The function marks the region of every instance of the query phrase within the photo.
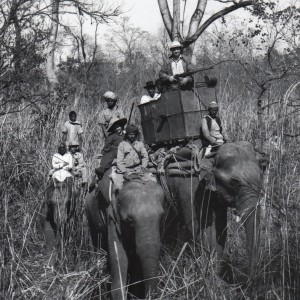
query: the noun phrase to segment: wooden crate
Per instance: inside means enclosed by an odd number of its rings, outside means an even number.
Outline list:
[[[194,138],[198,138],[200,133],[200,126],[202,117],[207,114],[207,105],[212,101],[216,101],[215,92],[215,88],[208,88],[198,88],[195,92],[191,91],[171,90],[164,92],[159,100],[158,100],[139,105],[141,116],[141,122],[145,143],[149,144],[156,143],[160,143],[169,141]]]

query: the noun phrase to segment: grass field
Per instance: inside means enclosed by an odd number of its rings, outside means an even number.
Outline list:
[[[58,114],[48,117],[47,121],[27,111],[13,115],[5,116],[0,119],[1,156],[0,191],[1,208],[0,299],[108,299],[109,278],[105,253],[96,253],[92,250],[83,208],[84,200],[82,196],[78,204],[75,219],[69,224],[71,235],[63,246],[60,260],[45,255],[45,243],[43,233],[43,200],[51,158],[60,138],[60,127],[67,117],[68,110],[62,110]],[[299,192],[300,186],[299,173],[299,138],[284,136],[284,131],[292,132],[299,127],[299,114],[290,116],[290,109],[286,105],[290,100],[286,87],[282,87],[268,97],[276,95],[282,99],[277,106],[273,106],[266,115],[264,134],[268,143],[269,166],[265,173],[262,203],[264,208],[261,229],[261,237],[257,278],[254,286],[253,299],[282,299],[295,300],[300,299],[300,258],[299,239],[300,213]],[[201,256],[196,246],[178,241],[176,247],[163,246],[161,257],[159,291],[160,299],[247,299],[247,255],[243,230],[235,220],[233,213],[229,210],[229,234],[224,257],[227,263],[233,271],[229,282],[220,279],[215,272],[216,261],[213,255]],[[229,89],[222,79],[218,91],[223,122],[228,131],[232,141],[247,140],[254,142],[254,132],[256,122],[255,103],[252,97],[243,93],[243,89]],[[84,120],[85,142],[84,153],[90,175],[97,164],[96,156],[102,147],[101,133],[96,125],[97,110],[82,109],[79,114],[79,119]],[[275,132],[278,138],[276,147],[269,143]],[[129,99],[125,99],[124,110],[129,111]],[[134,117],[138,118],[137,110]]]

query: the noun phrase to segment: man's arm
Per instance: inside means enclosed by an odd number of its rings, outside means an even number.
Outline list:
[[[85,167],[85,163],[83,157],[83,155],[82,154],[78,152],[76,156],[77,166],[76,164],[76,169],[80,169],[84,167]],[[75,161],[74,161],[75,159],[73,158],[74,164],[75,166]]]
[[[211,145],[217,145],[216,140],[216,139],[211,136],[210,133],[207,123],[207,122],[206,118],[203,118],[201,122],[201,125],[203,136]]]
[[[124,151],[124,147],[123,143],[120,143],[118,147],[117,158],[117,168],[119,173],[125,173],[126,171],[126,167],[124,161],[124,156],[125,158]]]
[[[149,162],[149,158],[148,153],[143,142],[139,142],[141,143],[141,147],[140,151],[141,153],[142,167],[147,168]]]
[[[192,70],[194,69],[191,63],[190,62],[186,62],[186,72],[194,71]],[[184,77],[186,78],[188,82],[192,82],[193,80],[193,79],[192,75]]]
[[[120,108],[118,108],[118,117],[119,119],[124,118],[125,118],[125,115],[122,109]]]
[[[73,159],[71,153],[70,155],[69,153],[68,158],[66,162],[67,163],[62,169],[69,171],[71,171],[73,166]]]
[[[222,129],[222,133],[224,142],[228,142],[229,140],[227,133],[225,132],[223,128]]]
[[[66,164],[66,163],[54,154],[53,158],[52,159],[52,165],[53,169],[58,170],[63,168]]]
[[[66,143],[67,139],[67,135],[68,129],[66,125],[66,122],[63,126],[62,133],[63,134],[62,138],[62,142],[65,143]]]
[[[175,82],[176,80],[172,74],[169,74],[168,68],[168,64],[166,62],[160,71],[159,74],[159,79],[163,82]]]

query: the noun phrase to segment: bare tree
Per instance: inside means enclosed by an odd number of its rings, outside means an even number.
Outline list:
[[[225,4],[231,4],[228,6],[209,17],[204,23],[201,23],[206,9],[207,4],[208,0],[198,0],[196,8],[190,20],[188,28],[188,32],[186,36],[184,36],[180,26],[183,21],[180,21],[180,13],[181,1],[184,1],[183,16],[185,12],[185,7],[187,3],[187,0],[173,0],[173,18],[171,14],[169,6],[167,0],[158,0],[158,3],[162,18],[170,38],[172,41],[177,40],[181,42],[186,49],[188,56],[192,56],[195,42],[201,35],[215,20],[219,19],[232,12],[238,9],[243,8],[256,4],[260,0],[242,0],[238,1],[234,0],[215,0],[218,2]]]
[[[58,26],[60,25],[66,26],[59,22],[59,15],[70,14],[76,14],[80,16],[86,16],[95,21],[97,24],[110,21],[113,17],[118,16],[121,12],[120,6],[113,7],[107,6],[101,1],[98,3],[92,0],[52,0],[51,4],[52,8],[51,17],[52,22],[51,25],[51,32],[49,44],[49,54],[47,62],[47,74],[49,82],[52,86],[57,83],[57,78],[55,78],[54,54],[57,41]],[[83,57],[85,60],[84,40],[82,30],[83,26],[83,22],[79,16],[81,34],[77,39],[80,45],[82,52]]]

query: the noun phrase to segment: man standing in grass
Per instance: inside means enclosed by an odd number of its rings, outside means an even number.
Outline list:
[[[74,110],[69,113],[69,120],[65,122],[62,132],[63,134],[63,141],[66,145],[67,149],[70,146],[78,146],[80,150],[82,146],[82,136],[83,132],[81,123],[77,120],[77,114]]]

